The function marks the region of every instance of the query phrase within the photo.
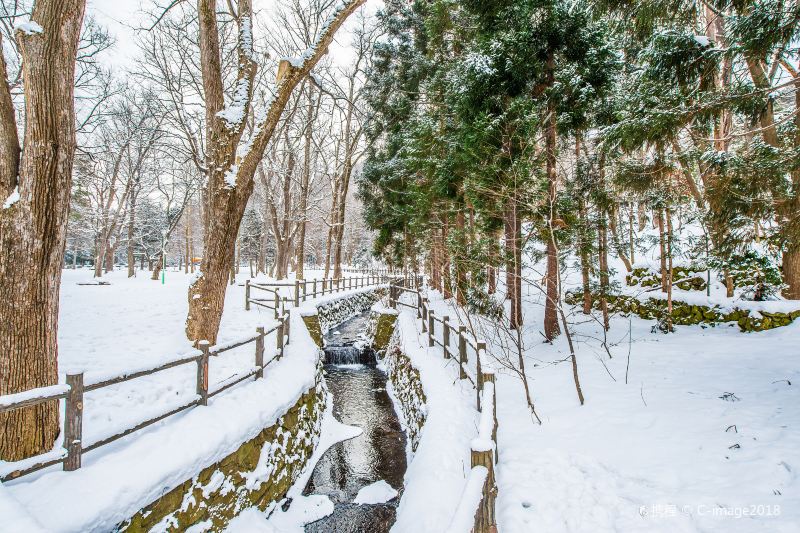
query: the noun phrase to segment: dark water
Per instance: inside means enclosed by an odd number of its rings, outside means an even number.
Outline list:
[[[332,394],[334,416],[343,423],[360,427],[364,430],[360,436],[334,445],[319,460],[303,494],[325,494],[335,503],[335,510],[332,515],[306,526],[306,532],[373,533],[388,532],[395,519],[398,497],[385,504],[357,505],[352,503],[361,488],[383,479],[401,493],[406,465],[406,438],[386,390],[387,376],[375,367],[373,354],[363,350],[359,337],[366,327],[368,313],[350,320],[326,336],[326,358],[325,373],[327,384]],[[341,362],[339,366],[327,362]],[[363,361],[370,364],[355,364]]]

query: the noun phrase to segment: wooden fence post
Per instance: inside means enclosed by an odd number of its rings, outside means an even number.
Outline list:
[[[210,349],[210,343],[206,340],[200,340],[197,347],[203,352],[197,361],[196,391],[200,398],[199,404],[205,406],[208,404],[208,377]]]
[[[285,344],[290,344],[291,341],[290,336],[290,313],[286,313],[284,322],[285,324],[285,331],[286,339]]]
[[[422,299],[421,295],[417,292],[417,318],[422,318]],[[424,329],[423,327],[423,331],[424,333]]]
[[[302,301],[305,302],[307,299],[307,285],[308,281],[304,279],[302,283],[303,289]]]
[[[482,493],[482,497],[479,506],[475,515],[475,523],[472,531],[475,533],[497,533],[497,528],[495,514],[495,502],[497,494],[494,471],[494,462],[491,449],[485,450],[481,449],[477,450],[473,448],[471,451],[471,467],[480,466],[487,468],[487,474]]]
[[[278,294],[278,289],[276,288],[274,295],[274,318],[277,320],[279,316],[280,298]]]
[[[467,349],[466,326],[460,324],[458,333],[459,367],[459,379],[466,379],[467,376],[465,368],[467,364]]]
[[[450,335],[449,320],[449,316],[446,315],[442,317],[443,331],[443,343],[442,341],[443,349],[443,357],[448,360],[449,356],[449,341]]]
[[[263,371],[264,349],[264,338],[265,336],[263,327],[258,327],[256,328],[258,335],[256,339],[255,356],[255,364],[258,370],[255,376],[255,379],[263,378]]]
[[[69,374],[66,377],[66,383],[70,388],[65,404],[64,446],[67,450],[67,456],[63,464],[63,470],[68,471],[73,471],[81,468],[82,442],[82,418],[84,402],[84,386],[83,373]]]
[[[300,281],[295,279],[294,307],[299,307],[300,303]]]
[[[496,410],[497,402],[497,391],[494,371],[490,371],[484,370],[482,378],[483,383],[492,383],[494,387],[493,394],[494,398],[492,404],[493,415],[492,438],[495,447],[494,454],[494,460],[496,464],[498,459],[497,438],[497,408]]]
[[[284,340],[284,317],[281,318],[276,330],[276,347],[278,352],[277,359],[279,359],[283,356]]]
[[[435,323],[434,314],[434,310],[428,310],[428,346],[433,348],[434,344]]]
[[[426,333],[428,330],[427,326],[428,316],[428,309],[427,307],[428,299],[423,297],[422,302],[422,310],[421,321],[422,325],[421,330],[422,328],[422,333]]]
[[[313,298],[316,298],[317,296],[317,281],[316,277],[313,281]]]
[[[250,285],[250,281],[248,278],[245,283],[245,310],[249,311],[250,309],[250,289],[251,291]]]

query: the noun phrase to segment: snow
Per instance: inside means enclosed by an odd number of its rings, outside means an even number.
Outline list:
[[[256,62],[256,58],[253,47],[252,19],[248,16],[241,16],[239,23],[239,32],[240,48],[246,57],[251,61]]]
[[[298,496],[292,500],[289,510],[284,512],[278,508],[268,520],[264,513],[253,507],[245,510],[232,520],[225,531],[229,533],[304,533],[304,525],[330,515],[334,509],[334,505],[327,496],[319,495],[312,495],[308,496]]]
[[[359,504],[376,504],[385,503],[396,497],[398,495],[398,491],[390,486],[385,480],[379,480],[369,485],[362,487],[359,491],[354,500],[354,503]]]
[[[7,209],[14,205],[14,204],[20,200],[19,186],[17,185],[12,192],[6,199],[3,204],[2,208]]]
[[[706,47],[710,46],[710,41],[708,37],[704,35],[694,35],[694,40],[702,47]]]
[[[343,424],[334,418],[332,401],[328,401],[324,415],[320,439],[304,471],[286,494],[291,500],[288,511],[284,511],[282,507],[286,499],[274,508],[269,516],[255,508],[247,509],[231,522],[225,531],[229,533],[272,532],[289,533],[303,533],[305,524],[326,517],[334,511],[334,505],[327,496],[321,495],[302,496],[302,493],[318,461],[329,448],[338,442],[356,437],[362,433],[362,428]]]
[[[482,498],[482,491],[488,475],[488,469],[483,466],[476,466],[471,469],[461,497],[461,501],[454,515],[453,520],[448,529],[448,533],[471,533],[473,529],[475,512],[479,505]]]
[[[492,436],[494,425],[493,411],[494,397],[494,384],[490,382],[484,383],[484,388],[481,394],[481,404],[482,408],[478,428],[478,436],[471,441],[471,449],[475,451],[488,451],[494,449],[494,444],[492,440]]]
[[[409,464],[404,479],[404,491],[397,510],[397,520],[393,528],[395,532],[439,533],[447,529],[460,503],[464,484],[470,470],[470,441],[476,434],[478,414],[475,407],[475,392],[468,380],[457,380],[457,368],[454,361],[441,358],[441,348],[427,348],[427,337],[418,332],[415,315],[405,310],[398,316],[397,333],[402,351],[410,360],[413,367],[418,370],[426,398],[427,416],[416,452]],[[399,406],[395,405],[396,411],[401,412]]]
[[[712,307],[716,307],[727,313],[737,309],[751,311],[751,316],[754,312],[787,313],[800,309],[800,302],[793,300],[782,300],[756,301],[728,298],[716,290],[708,297],[705,292],[684,290],[674,286],[672,297],[674,301],[694,305]],[[641,302],[645,302],[649,299],[654,298],[667,300],[667,293],[660,290],[660,286],[653,290],[643,291],[641,287],[623,285],[620,292],[624,295],[634,297]]]
[[[287,61],[293,68],[301,68],[304,63],[306,58],[305,54],[299,57],[294,57],[286,56],[279,58],[283,61]]]
[[[165,492],[192,477],[203,467],[231,454],[239,445],[270,425],[314,385],[318,350],[302,325],[298,313],[292,313],[292,338],[283,358],[268,365],[261,380],[247,380],[210,400],[208,406],[191,409],[84,455],[82,469],[64,473],[58,465],[0,486],[0,506],[10,498],[17,502],[18,514],[34,516],[46,531],[107,531]],[[186,296],[191,276],[169,270],[166,285],[150,280],[146,272],[129,280],[124,272],[111,272],[113,284],[99,292],[93,287],[75,285],[75,281],[91,278],[91,270],[64,270],[61,294],[59,338],[60,382],[66,373],[85,368],[87,383],[180,358],[175,354],[196,352],[182,334],[188,306]],[[189,364],[86,394],[84,413],[84,446],[195,398],[196,365]],[[255,327],[273,325],[272,312],[244,311],[244,287],[237,284],[228,288],[219,339],[221,344],[246,335],[255,335]],[[253,369],[254,347],[252,343],[211,358],[209,388],[213,390],[232,376]],[[271,358],[276,342],[273,333],[267,337],[265,360]],[[0,463],[4,470],[18,468],[21,463]],[[50,454],[64,454],[60,446]]]
[[[2,527],[4,531],[14,532],[37,533],[43,533],[46,531],[14,498],[3,484],[0,484],[0,515],[2,518]]]
[[[497,358],[504,329],[489,321],[474,320],[473,327],[488,343],[487,356],[497,367],[495,387],[498,419],[497,512],[499,530],[512,533],[534,531],[553,533],[616,532],[658,532],[795,533],[800,530],[800,484],[796,473],[800,467],[800,376],[796,346],[800,345],[800,323],[763,332],[743,334],[737,328],[678,326],[672,335],[651,332],[653,321],[613,314],[607,340],[611,360],[602,346],[605,333],[597,321],[583,315],[578,308],[565,307],[577,353],[578,369],[586,402],[582,407],[577,400],[566,338],[563,334],[551,345],[541,342],[544,298],[538,291],[523,286],[523,352],[533,400],[543,424],[539,425],[526,405],[521,379],[507,367],[518,357]],[[711,302],[766,311],[796,309],[796,302],[748,302],[727,300],[712,292]],[[428,295],[436,315],[449,314],[453,323],[463,314],[433,291]],[[676,300],[709,301],[703,293],[675,290]],[[565,278],[565,290],[580,285],[579,271]],[[542,265],[524,275],[534,280],[542,277]],[[624,267],[615,261],[618,282],[624,283]],[[469,368],[475,368],[474,353],[470,352]],[[415,494],[409,486],[402,499]],[[740,401],[724,401],[733,393]]]
[[[0,399],[0,407],[8,406],[17,403],[30,400],[42,398],[47,398],[64,394],[69,392],[70,388],[67,384],[60,384],[51,386],[38,388],[13,394],[3,395]]]
[[[230,103],[223,109],[215,114],[225,121],[227,127],[233,129],[241,125],[244,120],[250,101],[250,80],[244,77],[237,80],[232,99]]]
[[[31,20],[20,23],[15,26],[15,29],[21,31],[27,35],[40,34],[44,32],[43,28],[37,23]]]
[[[224,180],[227,188],[235,188],[238,171],[238,165],[232,165],[231,168],[226,171],[224,175]]]

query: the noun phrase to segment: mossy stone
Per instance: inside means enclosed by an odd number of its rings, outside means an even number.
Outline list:
[[[303,316],[302,318],[310,335],[312,339],[319,348],[323,347],[323,337],[319,319],[319,316],[315,314],[316,315]]]

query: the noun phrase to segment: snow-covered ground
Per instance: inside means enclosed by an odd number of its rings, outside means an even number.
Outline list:
[[[552,345],[542,343],[543,298],[525,287],[524,354],[533,399],[544,424],[538,425],[526,406],[521,380],[506,369],[498,371],[498,522],[502,532],[800,532],[800,323],[760,333],[740,333],[737,326],[708,328],[678,326],[674,334],[651,333],[652,321],[614,316],[607,339],[611,359],[602,346],[604,335],[598,321],[568,308],[586,405],[578,404],[564,334]],[[190,276],[170,271],[165,285],[142,277],[129,280],[122,271],[110,274],[108,286],[76,285],[92,278],[89,270],[64,271],[59,337],[61,373],[84,370],[88,382],[135,369],[153,366],[191,350],[183,335]],[[409,467],[395,531],[440,531],[448,525],[469,469],[469,441],[475,434],[474,390],[455,379],[455,365],[441,360],[440,347],[429,349],[411,326],[419,326],[407,311],[400,314],[406,350],[421,372],[431,410],[422,443]],[[148,439],[177,438],[197,409],[85,456],[82,471],[63,474],[57,468],[0,486],[0,531],[35,531],[38,523],[45,531],[103,525],[87,514],[87,508],[120,510],[146,498],[139,489],[154,480],[157,472],[139,472],[134,444],[145,450]],[[194,367],[190,365],[87,395],[83,435],[87,444],[193,397]],[[289,531],[330,510],[326,501],[312,498],[294,502],[291,516],[276,514],[267,522],[262,513],[244,513],[230,531]],[[244,311],[244,287],[229,286],[219,342],[254,333],[256,326],[272,324],[271,310]],[[210,386],[252,366],[253,346],[246,346],[211,361]],[[227,424],[234,409],[238,413],[259,384],[246,384],[221,396],[214,415]],[[94,483],[102,477],[134,471],[139,475],[131,486],[100,487]],[[165,476],[180,476],[192,458],[172,456],[168,459],[179,463]],[[491,344],[503,331],[493,323],[478,330]],[[433,300],[438,314],[459,315],[447,302]],[[347,432],[328,423],[329,430],[344,439]],[[281,378],[295,374],[288,365]],[[565,289],[578,281],[568,277]],[[205,455],[220,453],[220,445]]]
[[[301,335],[295,325],[286,358],[267,367],[264,380],[247,381],[212,399],[207,407],[185,411],[112,444],[85,454],[81,470],[66,473],[57,465],[0,486],[0,531],[17,532],[34,531],[37,523],[46,531],[107,531],[170,488],[193,476],[201,467],[220,459],[270,424],[314,384],[317,349],[307,334]],[[84,371],[86,384],[136,370],[153,367],[193,350],[183,332],[188,307],[187,290],[192,277],[181,272],[167,271],[166,283],[151,281],[145,271],[130,280],[124,271],[115,271],[105,277],[110,285],[77,285],[92,281],[91,269],[63,271],[59,331],[59,364],[60,382],[66,373]],[[196,365],[189,364],[86,394],[82,432],[85,446],[195,399]],[[235,285],[228,287],[219,343],[255,334],[255,327],[274,325],[273,311],[254,307],[250,312],[244,311],[244,271]],[[224,353],[210,360],[209,390],[234,375],[252,370],[255,350],[252,343]],[[274,355],[276,341],[273,333],[266,340],[265,362]],[[2,471],[14,470],[12,464],[0,462]]]
[[[742,333],[734,325],[704,329],[697,326],[678,326],[674,334],[651,333],[653,321],[613,316],[607,339],[611,359],[603,347],[603,331],[598,321],[569,308],[585,405],[578,404],[566,338],[562,334],[553,345],[542,343],[543,297],[532,288],[524,296],[524,354],[533,400],[543,423],[539,426],[527,407],[521,380],[507,369],[499,372],[497,389],[499,466],[497,511],[500,531],[515,533],[534,531],[558,532],[799,532],[800,524],[800,323],[760,333]],[[489,322],[476,328],[490,344],[501,336],[503,328]],[[459,315],[452,305],[439,300],[432,303],[438,314]]]

